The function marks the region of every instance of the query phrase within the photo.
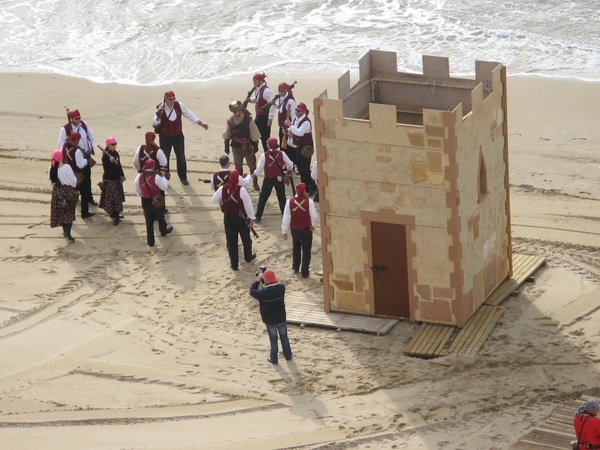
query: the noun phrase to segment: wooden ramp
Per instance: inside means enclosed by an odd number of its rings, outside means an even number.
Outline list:
[[[505,281],[496,289],[467,321],[462,329],[449,325],[423,323],[419,328],[403,352],[407,355],[428,358],[448,355],[468,355],[477,353],[491,332],[502,313],[502,308],[497,306],[534,273],[545,261],[545,257],[513,254],[513,277]]]
[[[595,397],[592,395],[582,395],[578,400],[574,400],[559,408],[547,419],[545,423],[536,428],[516,443],[511,449],[522,450],[530,450],[571,449],[570,442],[576,438],[573,427],[573,417],[575,412],[584,401]]]
[[[390,330],[398,323],[398,320],[353,314],[334,312],[328,313],[324,311],[324,300],[309,292],[293,292],[285,295],[287,322],[290,323],[299,324],[302,328],[306,325],[313,325],[344,330],[357,331],[373,333],[380,335],[386,334]]]

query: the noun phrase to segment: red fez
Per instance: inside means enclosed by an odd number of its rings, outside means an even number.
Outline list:
[[[75,132],[71,132],[69,136],[69,139],[74,142],[78,142],[81,138],[81,137],[80,133],[73,131]]]
[[[266,76],[264,73],[257,73],[259,72],[255,73],[253,77],[251,78],[254,80],[264,80]]]
[[[69,118],[72,119],[78,117],[80,117],[80,114],[78,110],[76,108],[75,110],[71,110],[69,113]]]
[[[301,102],[299,102],[296,107],[298,109],[305,111],[305,112],[307,115],[309,111],[305,103]]]
[[[278,90],[288,90],[290,86],[286,83],[284,82],[280,82],[278,86]]]
[[[267,147],[270,149],[277,149],[278,147],[278,140],[274,137],[269,137],[267,140]]]

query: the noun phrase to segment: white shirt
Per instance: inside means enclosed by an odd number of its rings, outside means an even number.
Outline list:
[[[182,115],[191,121],[197,123],[200,119],[190,110],[182,103],[178,101],[180,108],[181,106]],[[177,121],[177,114],[174,107],[170,109],[165,101],[164,106],[164,111],[169,121]],[[158,111],[158,108],[156,108],[153,118],[152,122],[153,126],[159,126],[161,122],[161,116],[156,117],[156,111]]]
[[[94,146],[94,137],[91,129],[87,123],[82,121],[76,128],[70,121],[70,126],[71,132],[75,131],[81,135],[81,139],[79,143],[79,146],[88,152],[93,152]],[[66,132],[64,126],[60,128],[59,134],[58,145],[61,150],[64,143],[68,137]],[[81,125],[84,122],[87,128],[87,133]]]
[[[156,174],[155,181],[156,184],[161,191],[166,191],[168,188],[168,180],[160,175]],[[141,197],[142,193],[140,185],[140,179],[144,172],[138,173],[135,179],[133,184],[135,193]]]
[[[282,234],[286,234],[290,226],[291,220],[291,214],[290,203],[291,199],[286,201],[286,205],[284,211],[282,219]],[[309,211],[311,219],[311,223],[312,227],[317,227],[319,223],[319,217],[313,200],[309,198]]]
[[[163,150],[159,148],[156,153],[156,156],[158,160],[159,166],[164,167],[166,167],[168,163],[167,160],[166,156],[163,151]],[[137,149],[134,156],[133,161],[133,165],[135,169],[139,171],[142,167],[140,164],[139,159],[139,155],[142,146],[140,145]],[[147,152],[146,155],[147,157]]]
[[[318,182],[318,167],[317,162],[315,159],[311,172],[311,178],[316,182]]]
[[[254,220],[255,218],[254,211],[252,203],[250,196],[245,187],[240,187],[240,197],[243,203],[246,214],[248,218]],[[222,195],[223,186],[220,186],[211,199],[211,203],[218,204],[223,200]]]
[[[271,152],[267,151],[262,153],[259,160],[256,168],[253,174],[259,177],[263,173],[266,161],[266,156]],[[283,157],[285,167],[288,171],[292,171],[293,167],[293,163],[286,154],[283,150],[281,153]],[[284,176],[280,172],[278,176]],[[269,156],[270,160],[273,157]],[[278,164],[278,162],[275,163]]]
[[[70,165],[65,164],[57,169],[57,175],[59,180],[62,185],[68,185],[75,188],[77,184],[77,180],[72,169]],[[51,166],[48,172],[50,175]]]
[[[272,90],[266,85],[262,90],[262,96],[267,103],[271,102],[274,97]],[[258,86],[249,100],[250,103],[256,103],[259,98],[259,92],[261,92],[261,88],[267,83],[263,82],[259,87]],[[276,111],[277,111],[277,107],[274,104],[270,106],[268,113],[268,120],[272,121]]]
[[[239,176],[238,185],[238,186],[243,187],[245,187],[251,184],[252,184],[252,179],[250,175],[245,175],[247,176]],[[214,181],[214,177],[211,177],[210,186],[213,191],[215,190]],[[221,171],[230,171],[230,169],[226,168],[222,168]]]
[[[280,113],[286,112],[286,119],[287,117],[287,111],[291,111],[290,115],[290,119],[292,117],[295,110],[296,104],[295,99],[291,98],[287,103],[285,106],[286,106],[286,110],[284,112],[284,103],[285,99],[289,96],[289,92],[286,91],[286,94],[282,97],[280,97],[279,108]]]
[[[306,116],[306,114],[303,114],[299,117],[295,116],[292,120],[292,123],[288,130],[288,145],[293,146],[293,139],[292,134],[298,136],[303,136],[308,133],[311,133],[311,124],[309,120],[307,120],[299,127],[295,125],[301,122]]]

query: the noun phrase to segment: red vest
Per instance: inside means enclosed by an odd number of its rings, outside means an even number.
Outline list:
[[[226,215],[227,214],[239,215],[239,211],[245,211],[243,203],[240,196],[240,189],[238,189],[231,195],[228,190],[228,185],[224,185],[222,191],[222,199],[224,208],[223,211]]]
[[[80,121],[80,126],[86,133],[86,138],[90,144],[89,147],[91,147],[91,153],[95,155],[94,150],[90,142],[89,141],[88,131],[86,123],[84,121]],[[65,129],[66,136],[66,140],[65,141],[69,139],[70,134],[73,130],[71,123],[70,122],[66,124],[62,127]]]
[[[280,128],[284,128],[284,121],[288,118],[287,113],[287,105],[289,101],[290,100],[294,99],[293,95],[289,91],[288,95],[280,106],[278,114],[278,123]],[[290,112],[293,114],[293,111]]]
[[[155,161],[158,168],[159,164],[157,156],[157,148],[150,151],[148,151],[147,147],[148,146],[144,144],[140,146],[140,150],[138,154],[138,158],[139,168],[143,167],[145,162],[149,158]],[[145,155],[147,154],[148,156]]]
[[[156,184],[155,179],[157,174],[152,174],[148,175],[144,173],[140,173],[139,184],[142,194],[142,198],[152,198],[160,194],[160,188]]]
[[[277,149],[271,149],[264,153],[265,159],[265,165],[264,170],[265,174],[265,178],[275,178],[279,176],[283,176],[284,163],[283,156],[281,151]]]
[[[291,216],[290,228],[297,229],[304,229],[312,227],[312,222],[309,209],[309,197],[304,195],[301,197],[297,197],[299,196],[292,197],[289,201]]]
[[[160,135],[165,136],[177,136],[182,134],[182,111],[179,102],[175,101],[173,110],[171,111],[171,115],[176,114],[176,121],[171,121],[168,117],[164,109],[161,116]],[[158,104],[157,108],[162,105]]]
[[[292,133],[293,143],[295,147],[301,148],[308,145],[313,147],[312,130],[312,123],[311,126],[311,131],[301,136],[297,136],[297,135]],[[306,121],[311,123],[309,118],[306,116],[301,120],[294,124],[297,128],[300,128],[302,124]]]
[[[229,170],[222,170],[218,172],[215,172],[213,175],[212,182],[214,186],[214,190],[217,191],[219,187],[224,186],[222,185],[228,184],[229,180],[230,172]]]
[[[64,162],[72,168],[74,173],[83,173],[83,170],[78,167],[76,163],[75,155],[77,150],[77,147],[70,146],[68,139],[63,145],[62,153],[63,151]]]
[[[258,90],[256,94],[256,98],[257,100],[255,104],[255,111],[257,116],[261,116],[268,115],[268,108],[266,111],[262,109],[263,106],[267,104],[267,102],[264,98],[264,94],[263,96],[264,90],[268,87],[265,82]]]

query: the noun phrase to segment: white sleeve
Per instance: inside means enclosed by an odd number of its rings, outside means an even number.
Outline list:
[[[141,150],[141,146],[139,146],[136,151],[134,155],[133,161],[133,165],[136,170],[141,170],[141,168],[139,162],[139,154]]]
[[[245,175],[247,176],[240,176],[239,178],[238,185],[241,187],[246,187],[252,184],[252,177],[249,175]],[[212,180],[211,178],[211,182],[212,184]]]
[[[87,160],[83,157],[83,153],[82,151],[78,149],[75,154],[76,165],[81,169],[82,169],[88,165],[88,160]]]
[[[254,209],[252,203],[251,198],[246,188],[242,187],[240,189],[240,198],[242,199],[246,213],[248,218],[254,220],[255,218]]]
[[[258,176],[262,175],[264,169],[265,163],[265,153],[263,152],[260,157],[255,170],[254,173],[254,175]]]
[[[282,151],[282,154],[284,162],[285,167],[288,171],[292,171],[293,169],[293,163],[289,158],[286,153]]]
[[[218,204],[221,202],[222,198],[222,189],[223,187],[222,186],[218,188],[218,189],[213,195],[211,199],[211,202],[214,204]]]
[[[157,151],[157,156],[158,162],[161,167],[166,167],[168,164],[168,162],[165,154],[163,150],[159,148]]]
[[[155,178],[155,182],[158,187],[163,191],[167,191],[168,189],[168,180],[165,178],[157,174],[156,174]]]
[[[291,219],[290,200],[287,200],[286,203],[282,219],[282,227],[281,225],[282,234],[287,234],[291,221]]]
[[[184,116],[191,121],[195,123],[199,121],[200,120],[191,110],[186,107],[183,103],[179,102],[183,116]]]
[[[67,138],[66,132],[64,127],[61,127],[60,132],[59,130],[58,148],[61,150]]]
[[[313,200],[309,198],[309,211],[310,213],[312,226],[316,228],[319,225],[320,219]]]
[[[142,193],[139,183],[140,176],[143,174],[138,173],[133,183],[134,190],[137,196],[141,197]]]
[[[311,172],[311,177],[316,183],[318,180],[318,167],[317,162],[315,159]]]

